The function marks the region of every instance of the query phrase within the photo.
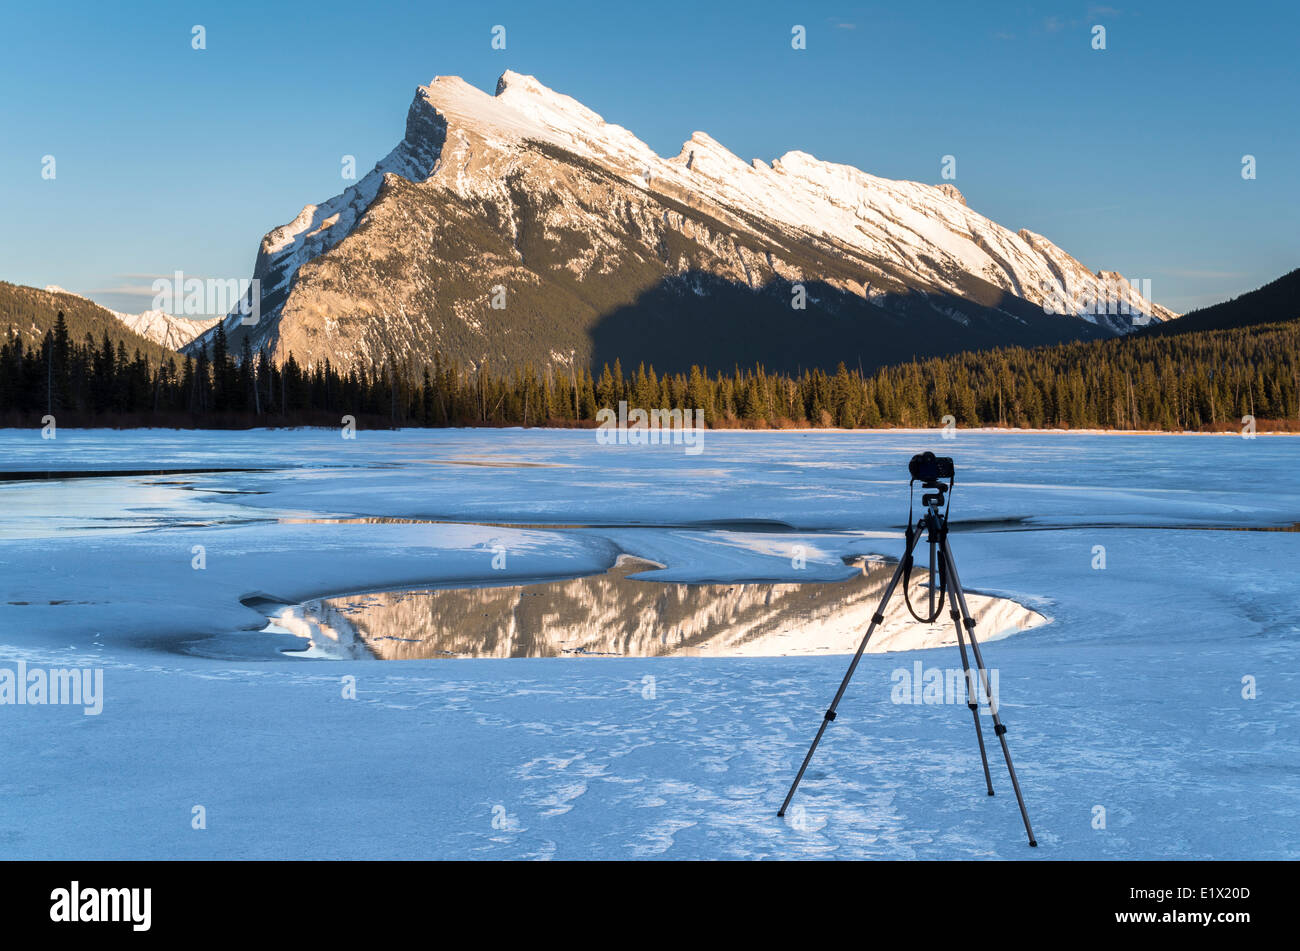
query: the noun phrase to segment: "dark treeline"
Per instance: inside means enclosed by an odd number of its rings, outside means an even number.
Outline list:
[[[603,367],[599,374],[567,367],[523,368],[496,375],[488,368],[470,369],[438,357],[424,367],[299,365],[292,355],[277,365],[264,352],[232,354],[221,330],[208,353],[151,360],[107,339],[71,341],[61,313],[39,348],[25,347],[15,334],[0,344],[0,419],[10,425],[34,425],[47,413],[63,425],[151,425],[221,427],[339,424],[345,414],[368,426],[592,426],[598,410],[626,401],[632,408],[702,410],[709,427],[937,427],[950,415],[959,426],[1002,425],[1032,428],[1237,429],[1247,414],[1274,428],[1300,429],[1300,320],[1235,329],[964,353],[887,367],[867,376],[841,365],[834,374],[812,369],[794,377],[755,369],[710,373],[696,366],[686,373],[658,375],[652,367]]]

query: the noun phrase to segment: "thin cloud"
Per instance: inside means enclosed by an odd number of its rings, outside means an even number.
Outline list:
[[[1048,33],[1057,33],[1067,30],[1076,30],[1089,26],[1096,25],[1096,21],[1101,17],[1117,18],[1124,15],[1120,9],[1106,5],[1089,5],[1083,18],[1054,15],[1042,19],[1039,24],[1041,29]]]
[[[150,281],[158,279],[166,279],[171,280],[175,278],[175,271],[160,273],[121,273],[114,275],[117,278],[128,280],[146,280]],[[205,276],[186,271],[183,269],[177,269],[182,271],[186,279],[193,278],[197,278],[201,280],[207,280]]]
[[[154,281],[163,280],[174,283],[176,272],[166,273],[126,273],[113,275],[126,283],[110,286],[93,288],[87,293],[94,294],[108,294],[122,296],[153,299],[158,292],[153,285]],[[183,280],[188,281],[194,279],[206,281],[204,276],[182,270]]]
[[[119,285],[109,287],[93,288],[87,293],[92,294],[108,294],[133,297],[152,298],[158,293],[150,286],[140,285]]]

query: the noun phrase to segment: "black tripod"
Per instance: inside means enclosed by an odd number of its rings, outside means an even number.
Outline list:
[[[931,490],[921,499],[926,510],[913,525],[910,504],[905,551],[829,708],[777,815],[783,817],[830,722],[836,718],[836,711],[875,629],[884,622],[884,611],[901,579],[908,610],[922,623],[933,623],[942,611],[945,592],[951,590],[949,613],[955,624],[957,640],[965,675],[967,704],[973,716],[988,795],[994,795],[979,716],[978,687],[972,679],[965,641],[968,635],[994,726],[994,732],[999,739],[1031,847],[1037,845],[1005,737],[1008,729],[1001,721],[975,634],[976,622],[971,615],[948,542],[948,519],[944,496],[953,486],[951,460],[937,459],[927,452],[930,462],[947,463],[946,471],[921,468],[923,475],[918,476],[917,457],[913,460],[913,486],[919,476],[924,490]],[[930,567],[929,617],[921,617],[912,607],[908,593],[907,582],[913,567],[913,552],[923,532],[927,534]],[[946,486],[940,480],[935,471],[942,471],[950,480]]]

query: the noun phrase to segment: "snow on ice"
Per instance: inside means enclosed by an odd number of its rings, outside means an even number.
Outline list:
[[[0,483],[0,668],[103,671],[100,715],[66,704],[5,705],[0,846],[9,857],[452,857],[521,858],[1004,857],[1297,857],[1300,853],[1297,535],[1300,507],[1294,438],[962,432],[951,442],[934,433],[706,433],[699,456],[671,446],[598,446],[592,432],[517,431],[362,432],[347,442],[334,431],[59,431],[55,441],[27,431],[0,431],[8,481]],[[960,666],[952,648],[867,655],[785,821],[774,813],[848,661],[845,656],[393,660],[329,660],[283,654],[257,598],[287,603],[350,592],[563,578],[604,572],[626,553],[664,566],[641,576],[676,581],[837,581],[851,574],[844,555],[897,553],[907,509],[906,460],[926,447],[957,458],[953,550],[970,590],[1030,607],[1051,622],[987,644],[984,656],[999,675],[1000,708],[1041,848],[1029,851],[1000,758],[991,760],[997,797],[987,798],[965,703],[898,703],[897,672]],[[248,471],[17,481],[14,472],[239,469]],[[795,569],[788,549],[802,543],[807,563]]]

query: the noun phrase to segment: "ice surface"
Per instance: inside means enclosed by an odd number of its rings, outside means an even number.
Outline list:
[[[104,713],[87,717],[79,707],[0,705],[6,736],[0,846],[13,857],[223,856],[656,857],[1298,857],[1300,848],[1297,534],[1270,529],[1300,523],[1299,441],[1275,437],[975,433],[707,433],[698,457],[671,447],[598,446],[591,432],[501,431],[361,432],[350,442],[333,431],[218,433],[60,430],[53,441],[34,431],[0,431],[1,471],[55,471],[249,466],[270,471],[0,483],[0,666],[105,667]],[[992,762],[997,798],[987,798],[965,704],[892,703],[899,669],[960,666],[951,649],[867,656],[785,822],[774,812],[844,670],[845,657],[361,661],[288,659],[233,661],[180,650],[207,637],[253,637],[267,615],[240,602],[255,595],[291,603],[328,594],[480,579],[535,580],[604,571],[626,550],[659,562],[668,580],[829,580],[842,576],[844,548],[894,554],[906,515],[905,460],[926,447],[957,458],[953,548],[969,589],[1014,598],[1050,616],[1054,623],[985,647],[1040,848],[1029,851],[1000,758]],[[793,569],[786,542],[807,539],[808,567]],[[207,829],[191,829],[193,806],[206,807]],[[357,700],[343,699],[344,677],[355,676]],[[425,522],[366,522],[358,516],[421,519]],[[490,568],[495,550],[507,552],[504,570]],[[201,544],[207,567],[190,567]]]

